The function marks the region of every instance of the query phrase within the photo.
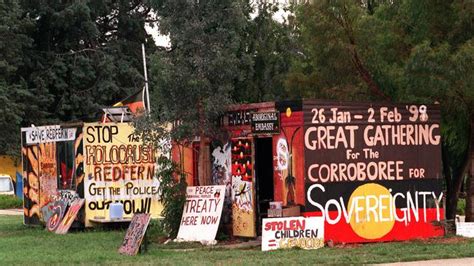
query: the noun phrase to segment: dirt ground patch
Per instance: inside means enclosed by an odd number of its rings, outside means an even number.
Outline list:
[[[441,237],[422,239],[417,239],[409,241],[400,241],[399,243],[410,243],[417,242],[427,244],[462,244],[467,243],[470,241],[468,239],[460,236],[456,236],[452,235],[451,236]],[[331,248],[348,249],[359,248],[362,246],[366,245],[377,244],[378,243],[338,243],[334,244],[329,241],[325,245]],[[393,243],[397,243],[398,242],[391,242]]]
[[[467,243],[468,241],[468,239],[460,236],[451,236],[447,237],[434,238],[423,240],[419,240],[425,243],[430,243],[449,244],[454,244]]]

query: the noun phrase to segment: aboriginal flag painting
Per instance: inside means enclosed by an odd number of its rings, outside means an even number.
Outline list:
[[[323,216],[325,220],[325,239],[331,239],[336,242],[369,242],[402,240],[440,236],[444,234],[443,228],[437,225],[444,216],[441,166],[440,131],[440,111],[438,105],[423,105],[340,103],[332,103],[316,101],[305,101],[303,106],[304,116],[304,141],[306,196],[306,211],[308,216]]]

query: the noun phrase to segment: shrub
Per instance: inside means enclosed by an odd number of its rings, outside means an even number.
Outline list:
[[[17,196],[5,195],[0,195],[0,209],[7,209],[18,208],[22,208],[22,199],[15,197]]]
[[[459,198],[457,204],[456,214],[459,215],[465,215],[466,201],[467,200],[463,198]]]
[[[158,170],[157,174],[160,179],[160,186],[161,200],[164,208],[161,215],[164,217],[163,223],[163,227],[168,236],[175,239],[178,233],[184,205],[186,200],[186,186],[185,175],[178,168],[176,164],[166,157],[163,156],[158,159]]]

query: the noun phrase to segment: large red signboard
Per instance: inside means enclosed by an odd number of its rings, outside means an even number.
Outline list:
[[[439,107],[435,105],[350,104],[332,103],[316,101],[305,101],[303,105],[304,121],[304,139],[306,210],[308,216],[323,216],[325,220],[325,239],[337,242],[364,242],[398,240],[443,235],[443,229],[434,224],[444,218],[444,211],[441,205],[443,195],[441,186],[440,115]]]

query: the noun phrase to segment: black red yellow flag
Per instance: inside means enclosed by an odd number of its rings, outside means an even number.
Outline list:
[[[113,105],[114,107],[123,106],[128,106],[132,113],[136,115],[139,115],[143,113],[146,109],[144,97],[145,97],[145,91],[144,89],[140,89],[140,90],[129,96],[117,103]]]

